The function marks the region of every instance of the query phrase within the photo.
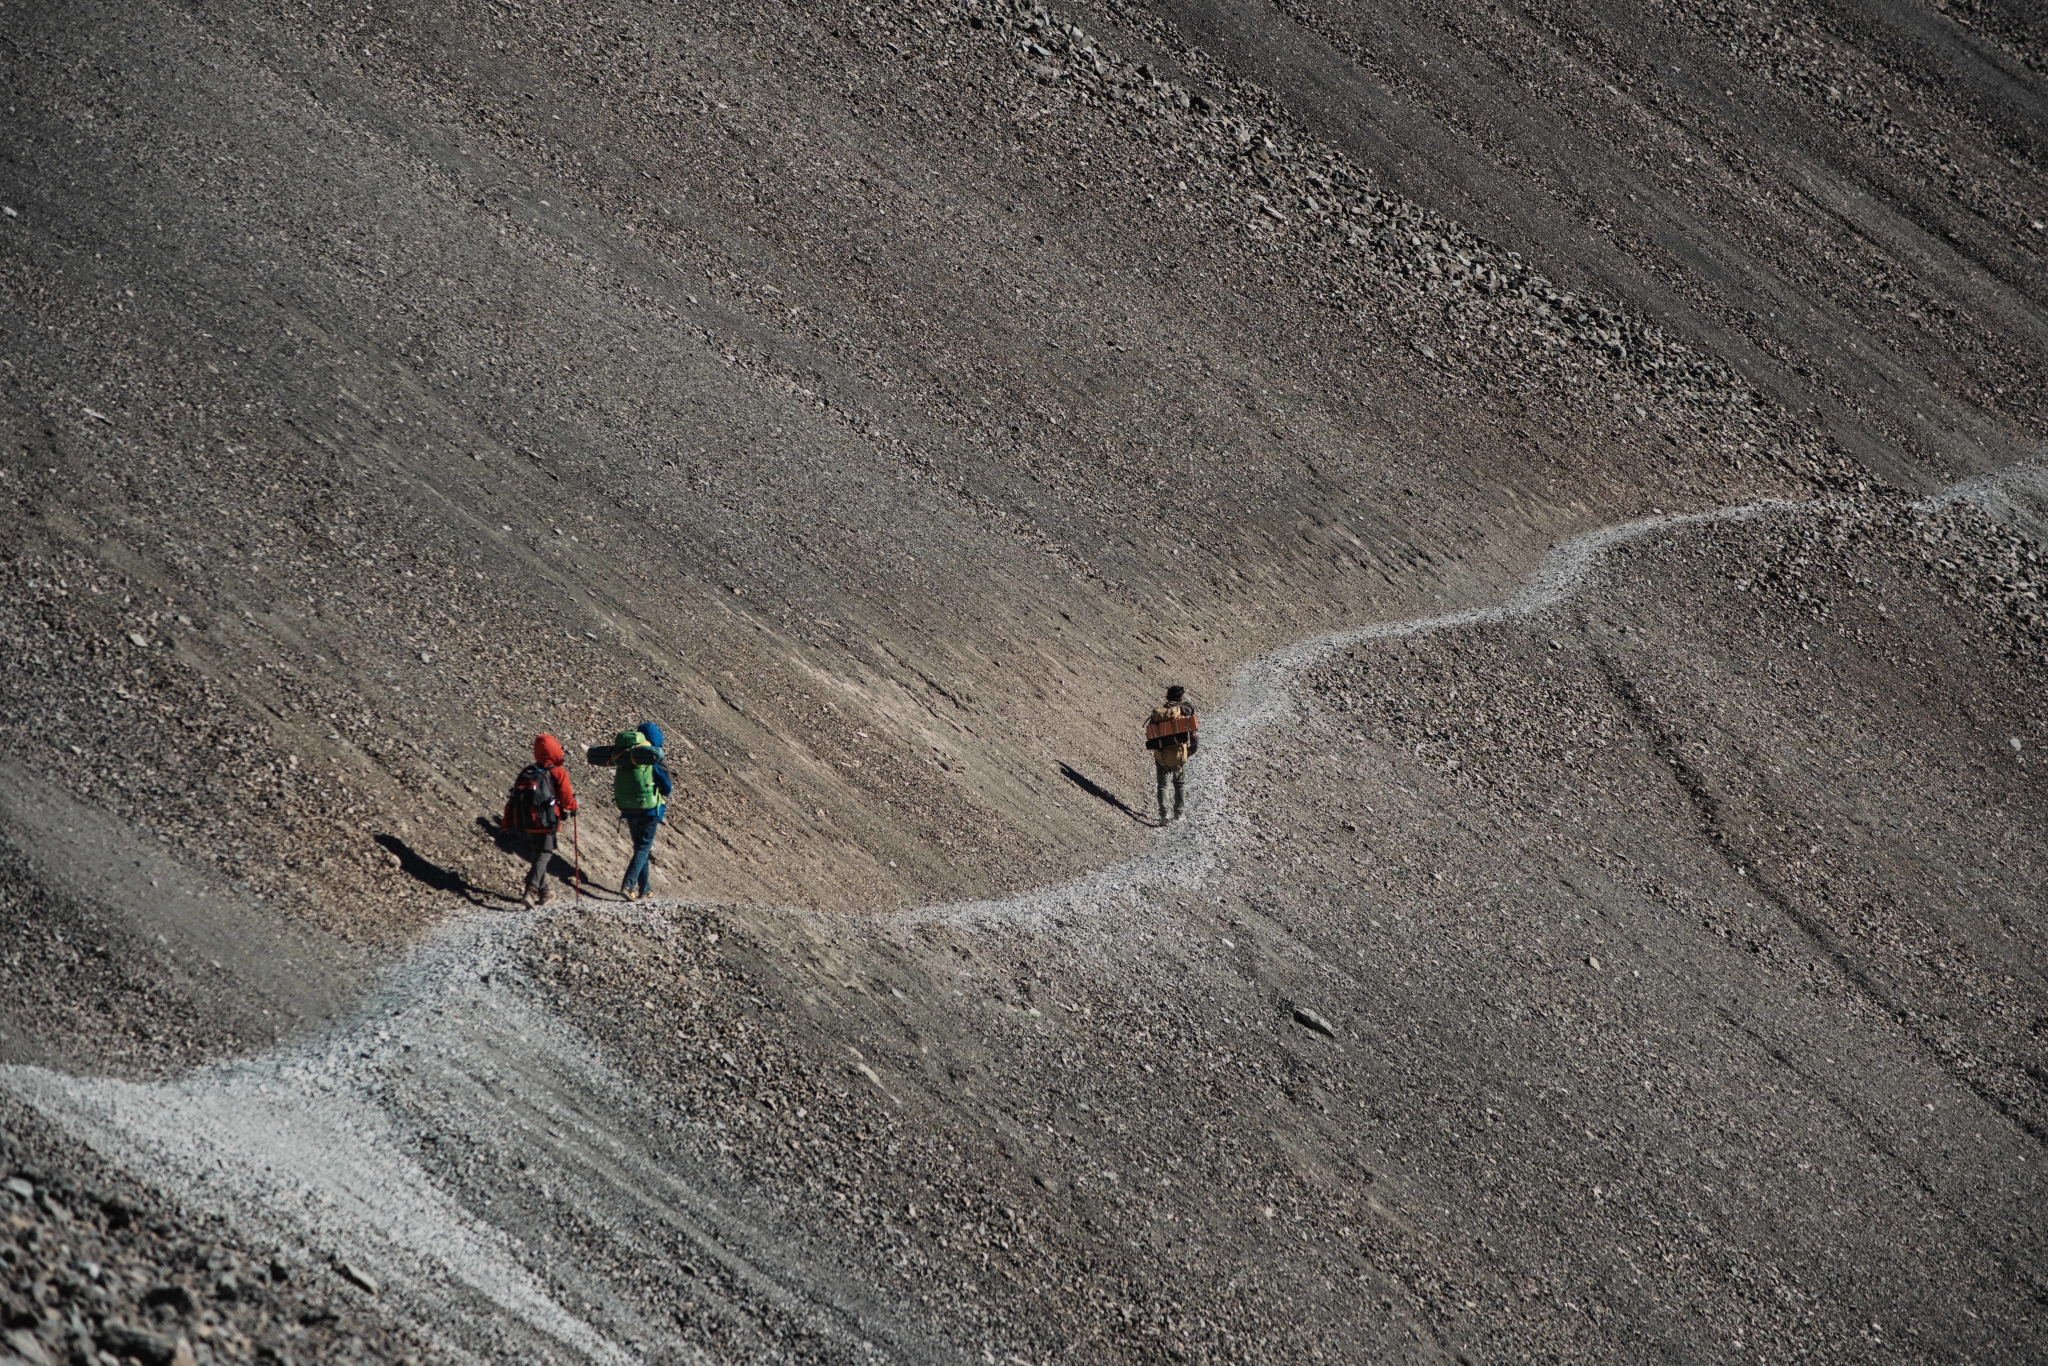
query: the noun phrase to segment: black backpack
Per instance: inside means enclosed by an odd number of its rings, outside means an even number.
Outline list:
[[[548,770],[540,764],[532,764],[523,769],[516,778],[507,802],[503,823],[508,829],[535,834],[553,834],[560,825],[560,814],[555,788]]]

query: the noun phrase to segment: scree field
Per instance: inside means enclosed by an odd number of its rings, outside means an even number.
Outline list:
[[[0,0],[0,1366],[1336,1363],[2034,1363],[2048,1350],[2048,16],[2025,0],[1388,0],[952,0]],[[558,738],[579,805],[527,898],[531,837],[501,820],[538,735]],[[668,795],[645,898],[624,894],[642,766],[593,767],[585,750],[658,725]],[[1143,733],[1173,685],[1200,716],[1179,820]]]

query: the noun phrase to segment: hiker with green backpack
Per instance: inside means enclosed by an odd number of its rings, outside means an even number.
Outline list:
[[[633,852],[619,891],[630,902],[649,895],[651,855],[672,786],[665,764],[664,737],[660,727],[648,721],[637,730],[624,730],[616,734],[613,745],[591,749],[587,755],[591,763],[614,768],[613,797],[633,839]]]

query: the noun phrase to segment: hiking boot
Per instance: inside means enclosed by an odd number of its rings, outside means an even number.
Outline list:
[[[535,907],[537,903],[535,894],[531,889],[527,889],[522,894],[521,899],[522,905],[529,909]]]

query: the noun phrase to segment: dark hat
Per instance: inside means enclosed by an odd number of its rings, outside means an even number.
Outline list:
[[[1166,692],[1166,700],[1170,702],[1178,702],[1185,696],[1185,688],[1180,685],[1171,685]]]

